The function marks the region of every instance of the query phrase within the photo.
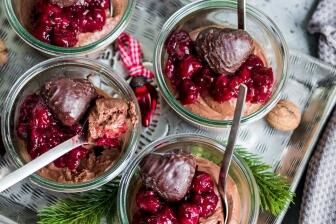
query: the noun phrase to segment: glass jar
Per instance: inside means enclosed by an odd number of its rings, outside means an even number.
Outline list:
[[[118,214],[120,223],[131,223],[132,208],[134,208],[134,204],[135,196],[141,185],[141,179],[139,173],[139,164],[146,155],[150,153],[157,152],[161,153],[165,152],[180,151],[191,153],[195,156],[202,157],[211,161],[216,164],[220,163],[225,149],[225,145],[213,139],[193,134],[181,134],[177,135],[172,135],[153,142],[140,152],[132,161],[123,175],[118,192]],[[259,204],[260,204],[257,186],[254,178],[248,166],[241,160],[237,157],[233,156],[233,160],[229,170],[229,174],[237,186],[240,198],[240,223],[247,223],[252,224],[257,223],[257,220],[259,212]]]
[[[15,32],[28,44],[39,51],[47,55],[52,56],[70,55],[74,56],[95,55],[96,52],[104,49],[110,44],[121,34],[128,24],[131,18],[133,10],[134,10],[136,1],[134,0],[125,0],[125,8],[121,17],[115,26],[108,34],[89,44],[83,46],[77,47],[73,47],[69,48],[61,47],[49,44],[43,42],[34,37],[26,28],[23,24],[21,20],[21,10],[22,6],[27,11],[29,8],[26,0],[4,0],[4,8],[9,22]],[[28,2],[37,2],[34,0],[28,0]]]
[[[207,26],[216,26],[237,28],[237,5],[236,1],[206,0],[202,0],[191,3],[185,6],[172,15],[163,26],[158,38],[154,54],[154,68],[157,81],[160,91],[171,108],[181,117],[191,123],[199,127],[212,128],[222,128],[232,124],[232,120],[217,120],[205,118],[193,113],[186,108],[179,102],[171,91],[169,86],[166,81],[163,71],[164,65],[167,58],[167,54],[165,48],[165,42],[172,32],[176,30],[184,30],[188,32]],[[279,29],[269,17],[259,10],[247,4],[246,9],[246,30],[251,36],[262,48],[267,60],[268,66],[272,67],[275,81],[271,98],[258,109],[254,112],[242,118],[242,123],[249,123],[260,119],[266,115],[275,105],[279,99],[287,76],[288,58],[288,52],[287,45]]]
[[[66,77],[77,78],[86,78],[89,74],[89,79],[94,86],[110,96],[121,98],[129,102],[134,102],[136,114],[138,115],[139,122],[131,129],[128,132],[123,143],[121,153],[112,166],[106,170],[103,174],[85,182],[77,183],[61,183],[47,179],[37,174],[33,174],[29,178],[32,182],[44,188],[55,191],[68,192],[75,192],[84,191],[96,188],[110,181],[118,175],[124,170],[136,149],[141,130],[141,117],[139,107],[135,96],[132,90],[123,78],[107,66],[96,61],[84,58],[75,58],[71,56],[66,56],[48,60],[33,67],[23,74],[12,87],[4,103],[1,123],[3,126],[1,132],[5,147],[16,167],[22,167],[30,158],[25,147],[22,146],[22,141],[17,134],[17,129],[20,105],[26,97],[38,91],[44,83],[61,75]]]

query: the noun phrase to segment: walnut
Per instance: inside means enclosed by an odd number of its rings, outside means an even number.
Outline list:
[[[299,108],[292,102],[288,100],[280,100],[274,108],[267,114],[266,119],[273,128],[283,131],[290,131],[295,129],[298,127],[301,120],[301,112]]]
[[[7,48],[4,42],[4,40],[3,42],[0,38],[0,66],[6,64],[8,60],[8,53]]]

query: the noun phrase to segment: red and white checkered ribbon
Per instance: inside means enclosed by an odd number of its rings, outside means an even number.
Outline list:
[[[140,43],[135,39],[127,33],[123,33],[118,37],[117,41],[117,45],[120,53],[121,59],[128,71],[130,76],[143,76],[147,78],[153,78],[155,74],[151,71],[145,68],[142,63],[142,53]]]

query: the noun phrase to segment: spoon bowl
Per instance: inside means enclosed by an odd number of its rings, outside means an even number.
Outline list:
[[[60,144],[34,159],[18,169],[4,177],[0,181],[0,192],[1,192],[12,186],[17,183],[34,173],[46,166],[50,163],[54,161],[72,150],[80,146],[90,144],[86,140],[82,135],[77,135],[65,141]]]

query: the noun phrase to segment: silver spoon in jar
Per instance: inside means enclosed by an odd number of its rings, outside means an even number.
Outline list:
[[[238,24],[238,29],[245,30],[245,25],[246,9],[246,0],[237,0],[238,4],[237,8]]]
[[[109,0],[109,12],[111,18],[113,15],[113,0]]]
[[[1,192],[12,186],[17,183],[46,166],[55,160],[69,152],[73,149],[80,146],[89,144],[85,138],[81,135],[75,135],[75,136],[51,149],[26,164],[13,172],[0,179],[0,192]]]
[[[232,125],[230,130],[228,142],[224,153],[223,158],[221,165],[219,177],[219,184],[218,188],[224,205],[225,214],[225,222],[223,223],[227,223],[228,217],[228,204],[226,196],[226,183],[228,175],[228,173],[232,158],[237,135],[239,128],[244,107],[246,98],[247,88],[243,83],[239,87],[239,92],[238,97],[235,108],[233,120]]]

